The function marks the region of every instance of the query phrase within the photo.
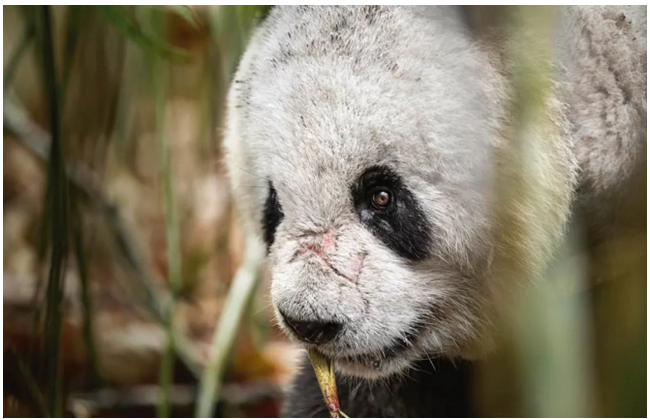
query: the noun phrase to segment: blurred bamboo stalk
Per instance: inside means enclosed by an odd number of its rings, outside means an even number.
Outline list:
[[[155,100],[156,132],[159,150],[161,170],[161,182],[163,186],[163,194],[166,232],[168,268],[168,279],[171,297],[164,321],[167,331],[167,345],[160,369],[160,384],[162,396],[157,409],[157,417],[169,417],[171,410],[171,389],[173,382],[173,372],[175,360],[174,323],[174,316],[176,301],[181,289],[181,254],[178,223],[174,198],[173,181],[173,174],[171,162],[170,142],[166,133],[165,118],[167,99],[167,90],[169,81],[167,64],[152,54],[151,61]],[[161,11],[153,10],[152,14],[153,24],[161,39],[164,39],[165,28]]]
[[[559,250],[556,242],[547,249],[556,255],[555,261],[546,268],[538,267],[536,256],[525,252],[540,252],[544,249],[525,249],[518,259],[531,264],[531,280],[537,284],[519,301],[513,329],[515,350],[517,354],[515,361],[524,391],[523,414],[536,417],[571,416],[590,416],[588,399],[589,389],[588,329],[586,307],[581,299],[567,291],[572,283],[585,281],[584,267],[569,258],[583,245],[575,236],[563,239],[562,246]],[[512,107],[514,119],[513,148],[516,158],[512,163],[520,165],[520,179],[513,179],[517,184],[507,183],[509,200],[504,200],[501,205],[507,207],[523,202],[536,202],[534,196],[549,196],[548,185],[537,180],[556,172],[543,159],[555,145],[553,137],[558,135],[552,119],[557,106],[552,78],[553,72],[553,28],[558,9],[548,6],[525,6],[512,8],[513,39],[508,52],[513,64],[513,99]],[[522,238],[538,235],[534,225],[523,232]],[[539,226],[545,225],[545,219],[539,219]],[[511,278],[513,285],[520,278]],[[552,219],[553,214],[541,214]]]
[[[234,278],[214,334],[210,353],[209,362],[201,377],[200,386],[195,416],[207,418],[212,416],[215,403],[219,398],[222,380],[228,358],[242,317],[258,282],[260,269],[265,255],[265,248],[256,237],[246,234],[246,245],[243,262]]]
[[[195,415],[197,417],[211,417],[216,403],[219,399],[222,380],[228,357],[232,349],[238,328],[246,307],[250,302],[258,281],[260,268],[265,254],[263,247],[256,238],[246,233],[245,238],[246,245],[243,264],[238,270],[233,280],[213,337],[208,364],[202,375]],[[215,89],[214,97],[224,97],[233,74],[245,47],[256,20],[268,10],[253,6],[220,6],[212,9],[210,24],[210,32],[214,43],[212,53],[214,64],[220,64],[220,72],[214,80]],[[214,120],[218,122],[222,112],[222,103],[213,103]],[[228,46],[223,39],[230,39]]]
[[[58,417],[62,415],[62,406],[61,395],[62,383],[60,359],[61,339],[61,332],[63,313],[62,303],[65,284],[65,268],[68,250],[69,227],[68,222],[69,200],[63,152],[63,139],[61,133],[59,90],[54,54],[51,10],[49,6],[41,6],[40,13],[42,25],[41,39],[44,85],[46,89],[49,106],[50,122],[52,129],[52,142],[50,154],[44,216],[50,221],[51,257],[46,296],[46,314],[44,326],[44,351],[45,379],[47,383],[48,408],[51,417]]]
[[[79,199],[79,192],[73,188],[69,187],[71,199],[71,210],[72,216],[71,229],[74,251],[81,288],[81,297],[83,309],[83,336],[85,343],[90,370],[90,377],[91,387],[99,384],[101,380],[99,370],[97,353],[94,336],[93,306],[89,274],[89,265],[83,226],[84,218]],[[80,21],[86,10],[83,6],[69,6],[66,12],[64,47],[64,57],[62,69],[60,106],[62,110],[66,108],[70,82],[70,76],[77,50],[79,35]]]

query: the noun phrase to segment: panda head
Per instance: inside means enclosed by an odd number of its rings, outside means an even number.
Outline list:
[[[271,295],[279,326],[291,336],[336,361],[338,369],[349,375],[376,378],[405,370],[413,361],[436,356],[466,356],[485,327],[492,249],[490,214],[493,171],[492,156],[500,129],[501,97],[498,93],[498,81],[483,57],[472,45],[455,11],[442,8],[420,13],[417,9],[370,7],[276,8],[256,32],[236,75],[229,98],[228,163],[237,203],[249,228],[266,241],[272,277]]]

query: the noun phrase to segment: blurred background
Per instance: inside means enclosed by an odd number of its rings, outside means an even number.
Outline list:
[[[290,381],[300,350],[286,341],[273,324],[268,293],[269,275],[243,236],[233,204],[221,152],[225,97],[232,74],[253,27],[269,12],[269,6],[4,6],[3,31],[3,188],[3,302],[4,416],[178,416],[277,417],[284,390]],[[644,199],[626,217],[613,239],[593,245],[585,235],[573,235],[543,283],[521,298],[522,315],[491,362],[477,370],[475,392],[480,414],[502,416],[646,416],[647,382],[646,184],[644,180],[638,192]],[[479,8],[473,18],[489,22],[494,12]]]
[[[208,361],[213,334],[236,270],[242,260],[244,247],[221,157],[222,123],[226,90],[251,28],[269,9],[262,6],[212,7],[104,7],[4,7],[4,281],[4,309],[5,415],[38,415],[51,411],[50,399],[56,397],[59,414],[87,416],[153,416],[164,412],[193,417],[197,384]],[[294,349],[272,328],[265,275],[243,314],[223,378],[218,414],[225,416],[277,416],[282,385],[287,381]],[[172,382],[168,393],[160,390],[166,379]],[[169,405],[159,412],[162,398],[169,398]],[[170,329],[177,335],[170,351]]]

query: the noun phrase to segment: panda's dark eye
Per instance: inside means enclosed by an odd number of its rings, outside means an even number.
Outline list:
[[[433,231],[434,227],[429,221],[425,212],[412,190],[408,187],[399,174],[389,168],[381,166],[367,168],[351,186],[352,202],[362,224],[376,237],[397,254],[411,261],[419,261],[425,259],[429,254],[434,235]]]
[[[380,210],[384,210],[391,204],[392,200],[392,196],[390,191],[386,189],[377,189],[373,194],[371,200],[372,205],[375,209]]]

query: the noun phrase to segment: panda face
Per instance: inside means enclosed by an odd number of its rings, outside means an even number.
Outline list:
[[[432,255],[434,241],[439,240],[439,230],[430,220],[415,194],[395,171],[386,167],[371,166],[359,174],[348,186],[337,191],[327,192],[333,180],[320,182],[311,179],[305,187],[314,188],[313,195],[321,194],[323,212],[308,210],[310,202],[290,203],[292,209],[285,211],[282,205],[284,195],[291,196],[285,201],[294,201],[296,192],[286,191],[286,183],[279,193],[270,180],[262,221],[263,235],[269,248],[273,279],[271,293],[279,324],[291,336],[309,345],[314,345],[324,354],[336,360],[340,369],[351,374],[371,378],[399,371],[424,354],[442,352],[442,348],[431,349],[426,342],[429,332],[436,338],[440,330],[451,325],[435,324],[445,316],[454,317],[454,294],[467,296],[465,284],[469,279]],[[457,323],[462,326],[470,320],[464,318]],[[452,335],[461,337],[464,328]],[[330,207],[327,201],[340,201]]]
[[[325,148],[323,154],[332,154],[331,160],[322,155],[320,173],[304,168],[299,173],[282,169],[264,176],[269,180],[258,187],[264,197],[259,225],[268,247],[272,278],[271,293],[279,324],[291,336],[309,345],[314,345],[324,354],[336,360],[341,370],[366,377],[375,377],[398,371],[425,354],[451,353],[467,341],[477,320],[479,278],[471,276],[471,269],[463,264],[462,255],[472,252],[468,237],[466,249],[451,249],[444,237],[454,234],[444,229],[475,228],[475,244],[480,254],[480,227],[469,217],[477,217],[481,213],[465,213],[465,219],[454,217],[471,208],[478,208],[475,202],[469,202],[444,216],[442,205],[450,203],[436,185],[429,185],[385,154],[381,165],[364,153],[339,150],[346,158],[339,158]],[[265,167],[274,167],[286,159],[286,154],[278,153]]]
[[[271,294],[279,325],[289,336],[333,359],[344,373],[373,379],[402,371],[414,361],[436,355],[460,356],[482,329],[486,282],[484,273],[490,250],[488,206],[491,174],[490,152],[496,130],[499,105],[482,62],[460,29],[446,26],[444,34],[419,24],[419,18],[404,8],[378,8],[370,20],[365,8],[276,9],[256,34],[236,76],[230,98],[229,130],[226,144],[236,200],[248,226],[267,242],[272,277]],[[346,40],[344,44],[328,34],[336,28]],[[444,66],[445,57],[455,57],[456,66]]]

